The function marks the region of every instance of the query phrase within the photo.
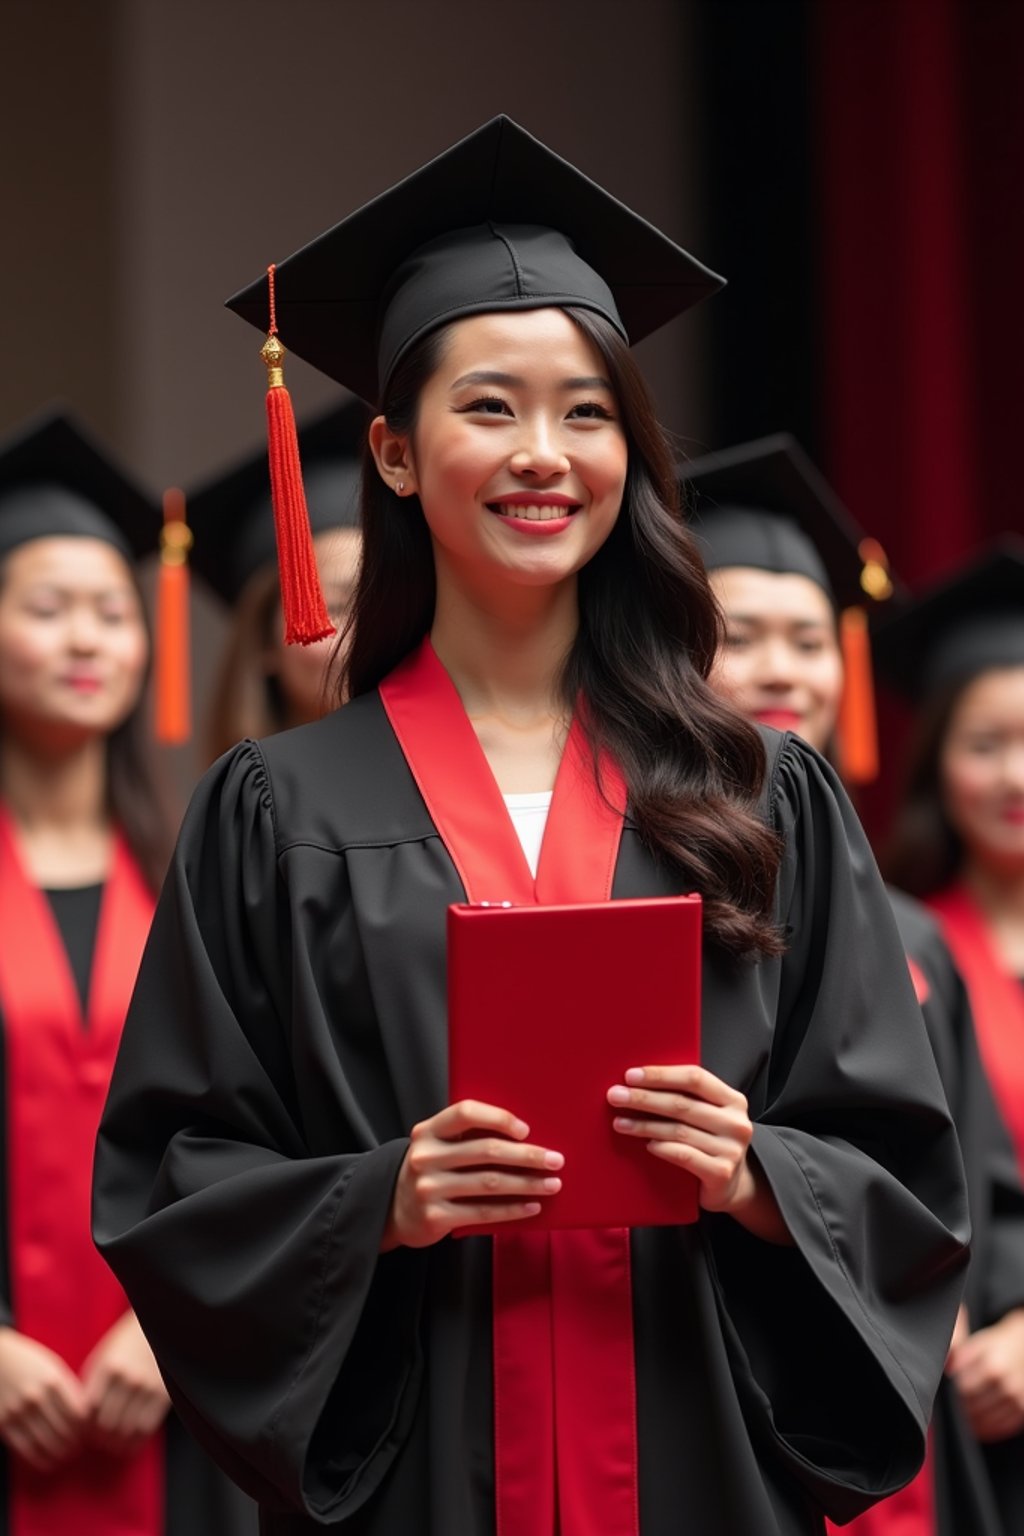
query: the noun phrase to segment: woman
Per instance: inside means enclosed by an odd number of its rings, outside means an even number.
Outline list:
[[[878,657],[881,673],[920,708],[902,800],[894,819],[887,868],[893,881],[925,900],[935,913],[969,989],[983,1059],[1003,1115],[1012,1134],[1020,1167],[1024,1168],[1024,1063],[1020,1046],[1024,1024],[1024,917],[1024,543],[1009,538],[958,576],[928,591],[878,631]],[[980,1328],[953,1356],[971,1424],[985,1447],[1008,1531],[1024,1529],[1024,1296],[1016,1293],[1013,1310],[993,1326]]]
[[[81,1533],[241,1532],[247,1504],[179,1431],[163,1434],[169,1401],[153,1355],[122,1292],[92,1247],[89,1226],[90,1175],[94,1139],[127,1005],[173,836],[148,764],[140,698],[148,666],[149,642],[131,561],[156,543],[159,513],[64,416],[51,416],[0,449],[0,905],[4,936],[0,959],[6,1146],[0,1344],[0,1435],[4,1448],[0,1531],[45,1536]]]
[[[864,599],[864,552],[874,553],[877,568],[867,579],[876,592],[884,591],[878,554],[796,442],[780,434],[695,461],[683,471],[701,548],[725,621],[725,636],[712,680],[747,716],[795,731],[823,754],[834,749],[845,676],[836,609]],[[893,890],[893,906],[964,1153],[971,1207],[972,1255],[966,1313],[976,1337],[1016,1329],[1016,1311],[1024,1300],[1024,1194],[1006,1133],[981,1066],[964,985],[934,923],[918,903]],[[848,1528],[865,1536],[952,1536],[969,1530],[976,1536],[1012,1529],[998,1519],[991,1477],[969,1427],[971,1392],[955,1350],[938,1403],[935,1440],[928,1466],[906,1491],[880,1504]]]
[[[291,726],[314,721],[323,713],[341,660],[329,640],[303,647],[284,644],[275,555],[274,525],[265,450],[220,476],[189,498],[189,516],[195,539],[191,563],[232,611],[231,629],[212,690],[207,729],[207,760],[211,762],[242,739],[261,737]],[[346,621],[356,581],[361,545],[358,523],[358,459],[369,415],[359,402],[350,401],[307,424],[300,434],[307,503],[319,572],[331,618],[339,629]]]
[[[155,927],[97,1153],[96,1238],[133,1296],[182,1412],[262,1505],[265,1531],[482,1532],[668,1536],[684,1514],[694,1536],[820,1532],[822,1508],[850,1515],[914,1472],[959,1293],[964,1207],[955,1143],[889,913],[846,801],[801,746],[763,739],[705,686],[718,632],[704,577],[675,509],[672,464],[627,345],[718,285],[694,260],[507,119],[495,119],[351,218],[277,272],[280,335],[381,407],[370,428],[363,503],[364,550],[347,671],[350,702],[315,725],[240,748],[209,775],[193,803]],[[516,1106],[447,1101],[444,927],[448,905],[466,900],[564,904],[693,890],[705,898],[704,1065],[629,1061],[625,1019],[622,1081],[608,1084],[607,1134],[640,1161],[649,1152],[700,1188],[700,1222],[657,1229],[531,1232],[528,1219],[576,1176],[557,1147],[534,1144]],[[552,794],[535,876],[503,797]],[[861,1384],[856,1400],[825,1394],[833,1370]],[[856,1026],[841,1076],[833,1070],[837,1034]],[[857,1001],[864,957],[885,988]],[[233,303],[266,309],[266,285]]]

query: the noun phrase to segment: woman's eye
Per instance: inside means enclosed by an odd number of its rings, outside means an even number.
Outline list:
[[[581,403],[573,407],[569,414],[570,418],[582,419],[613,420],[612,412],[600,402],[590,401]]]
[[[750,640],[748,636],[737,633],[727,633],[724,639],[724,646],[728,649],[733,650],[737,650],[745,648],[750,645]]]
[[[813,655],[820,654],[824,648],[824,642],[817,640],[806,640],[798,643],[798,648],[801,653],[807,655]]]
[[[493,415],[505,414],[512,415],[511,410],[506,401],[496,397],[486,397],[475,401],[467,406],[462,408],[464,413],[475,413]]]

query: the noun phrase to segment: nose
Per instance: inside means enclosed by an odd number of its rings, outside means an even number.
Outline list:
[[[1002,764],[1004,780],[1015,793],[1024,793],[1024,739],[1016,738],[1008,747],[1003,756]]]
[[[69,647],[76,655],[94,655],[99,646],[100,630],[98,618],[85,606],[76,606],[69,615],[68,638]]]
[[[796,681],[792,647],[782,638],[775,637],[769,639],[759,650],[759,681],[762,685],[770,688],[788,691]]]
[[[545,479],[568,474],[571,468],[571,461],[560,441],[558,429],[545,412],[535,412],[523,420],[515,448],[510,460],[510,467],[515,474]]]

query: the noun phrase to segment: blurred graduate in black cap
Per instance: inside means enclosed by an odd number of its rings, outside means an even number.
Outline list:
[[[882,548],[863,532],[794,438],[778,434],[693,461],[682,470],[693,523],[725,621],[725,634],[712,679],[748,716],[797,733],[823,754],[854,760],[864,775],[874,755],[872,710],[862,702],[871,680],[853,679],[861,698],[857,717],[842,705],[848,675],[841,640],[844,628],[855,637],[852,667],[864,664],[863,618],[850,615],[866,606],[883,618],[894,590]],[[1002,1320],[1024,1305],[1024,1190],[1008,1132],[981,1064],[966,989],[936,923],[919,903],[890,888],[890,897],[963,1150],[969,1188],[973,1255],[961,1329],[1018,1326]],[[911,1486],[874,1507],[845,1528],[862,1536],[998,1536],[1003,1530],[989,1471],[968,1423],[969,1399],[961,1401],[955,1351],[939,1396],[929,1462]],[[848,739],[859,729],[862,741]]]
[[[0,1531],[27,1536],[194,1533],[222,1536],[255,1528],[252,1508],[173,1421],[163,1433],[169,1402],[156,1362],[122,1291],[91,1244],[89,1208],[93,1146],[107,1085],[174,830],[148,761],[149,728],[139,704],[149,667],[150,641],[133,566],[159,542],[160,512],[65,415],[51,414],[0,446],[0,983],[4,1092],[3,1228],[0,1232],[0,1438],[3,1442]]]
[[[315,720],[333,703],[333,688],[343,657],[333,636],[302,646],[285,644],[266,446],[188,497],[188,515],[195,541],[191,564],[232,610],[231,627],[212,693],[206,733],[206,757],[211,762],[242,739],[264,737],[282,729]],[[299,435],[307,505],[317,565],[329,615],[336,630],[344,628],[355,587],[362,541],[359,529],[359,470],[369,413],[359,401],[350,400],[304,425]]]
[[[1024,541],[1008,537],[950,580],[939,583],[894,614],[879,629],[875,648],[881,675],[918,708],[901,803],[896,812],[884,865],[893,881],[926,901],[936,915],[968,986],[985,1064],[1024,1170]],[[954,1351],[952,1365],[970,1420],[992,1470],[1008,1533],[1024,1529],[1024,1295],[1013,1296],[1015,1310],[992,1326],[981,1326]]]
[[[272,336],[266,355],[286,628],[303,640],[322,634],[322,607],[311,587],[278,353],[280,340],[377,405],[362,492],[363,553],[346,674],[349,702],[317,723],[242,746],[212,769],[194,797],[154,925],[97,1150],[95,1234],[138,1309],[180,1410],[231,1472],[260,1499],[267,1536],[330,1524],[350,1532],[525,1536],[813,1536],[825,1510],[847,1518],[914,1475],[961,1290],[967,1220],[959,1151],[886,897],[844,793],[800,742],[760,732],[707,686],[719,629],[704,570],[680,517],[673,461],[629,346],[721,285],[697,261],[506,118],[496,118],[286,262],[232,304]],[[462,901],[560,905],[700,891],[704,901],[703,1063],[631,1061],[632,1020],[623,1018],[622,1076],[597,1106],[624,1157],[656,1157],[700,1208],[700,1221],[654,1228],[539,1232],[529,1220],[587,1171],[533,1140],[515,1104],[449,1103],[446,1020],[446,909]],[[572,1084],[576,1059],[553,1017],[550,1054],[535,1070]]]

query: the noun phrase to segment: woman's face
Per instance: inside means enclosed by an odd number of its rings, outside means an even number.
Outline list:
[[[940,781],[946,814],[971,859],[1007,873],[1024,873],[1024,667],[1018,666],[984,673],[967,686],[954,707],[941,750]]]
[[[472,316],[455,322],[447,333],[441,362],[421,393],[415,431],[405,445],[408,470],[385,474],[390,484],[401,478],[419,497],[432,538],[440,583],[447,572],[480,595],[513,585],[534,587],[562,583],[586,564],[610,534],[620,511],[627,471],[627,444],[618,406],[599,353],[563,310],[546,309]]]
[[[0,705],[6,729],[61,748],[116,729],[137,705],[144,680],[150,647],[139,598],[128,564],[112,546],[97,538],[55,537],[35,539],[15,549],[4,561],[0,575]]]
[[[299,724],[315,720],[324,713],[326,703],[333,693],[332,685],[344,655],[336,650],[336,637],[332,636],[308,646],[284,644],[283,617],[278,613],[278,641],[268,659],[267,670],[277,678],[286,702],[289,724]],[[336,528],[315,535],[314,547],[325,600],[332,623],[339,632],[347,620],[355,588],[362,545],[362,534],[355,528]]]
[[[819,751],[824,751],[835,727],[843,684],[843,667],[832,606],[823,590],[809,578],[795,574],[778,574],[745,567],[725,567],[710,573],[711,586],[725,615],[725,636],[710,681],[745,714],[765,724],[797,733]]]

